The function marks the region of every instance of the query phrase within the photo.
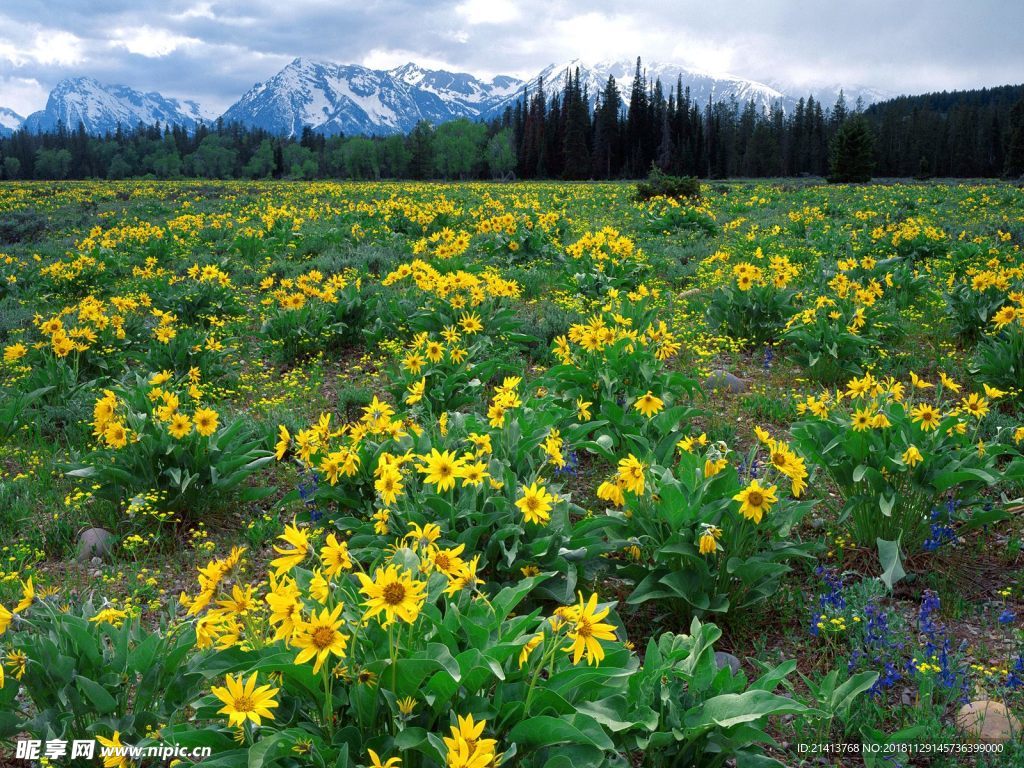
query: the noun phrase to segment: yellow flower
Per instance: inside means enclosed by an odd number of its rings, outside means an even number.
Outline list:
[[[279,425],[279,439],[275,446],[275,455],[278,461],[282,460],[290,444],[290,435],[287,429],[284,425]]]
[[[319,603],[326,604],[330,594],[330,587],[320,568],[315,568],[309,586],[309,593],[311,597]]]
[[[526,522],[546,525],[550,520],[550,511],[557,498],[553,495],[548,493],[545,487],[534,482],[528,487],[524,489],[524,494],[515,504],[523,513]]]
[[[945,388],[947,388],[955,394],[960,392],[961,387],[944,373],[940,371],[940,379]]]
[[[18,343],[5,347],[4,352],[4,361],[8,363],[16,362],[27,354],[27,347],[23,344]]]
[[[401,764],[401,759],[397,757],[388,758],[385,762],[382,763],[377,753],[373,749],[368,749],[367,751],[371,761],[370,768],[398,768]]]
[[[19,613],[28,608],[34,600],[35,596],[35,591],[33,583],[33,578],[30,576],[26,581],[22,582],[22,598],[15,608],[13,613]]]
[[[411,573],[394,565],[390,565],[385,568],[377,568],[372,579],[361,573],[355,573],[361,584],[360,592],[368,598],[363,604],[367,609],[365,618],[369,619],[383,612],[385,616],[384,624],[389,625],[397,619],[410,623],[416,622],[426,598],[425,592],[426,584],[415,580]]]
[[[598,489],[596,494],[598,498],[610,502],[616,506],[622,506],[625,502],[625,498],[621,479],[617,478],[615,482],[609,481],[602,482]]]
[[[644,464],[632,454],[618,462],[618,476],[621,486],[626,490],[637,495],[642,495],[644,491],[645,485]]]
[[[344,622],[340,615],[343,606],[339,603],[330,613],[325,607],[318,615],[314,614],[310,621],[302,623],[297,629],[293,641],[296,647],[302,649],[294,661],[297,666],[315,658],[313,673],[317,674],[325,661],[332,654],[339,657],[345,656],[349,637],[338,629]]]
[[[699,554],[704,555],[711,554],[717,551],[718,546],[717,541],[722,535],[721,529],[716,526],[705,523],[702,527],[702,532],[699,541]]]
[[[592,414],[589,407],[593,404],[591,401],[584,401],[582,397],[581,397],[576,400],[577,416],[578,421],[588,421],[592,419]]]
[[[380,475],[375,482],[375,488],[380,495],[382,501],[387,505],[393,505],[397,503],[398,496],[403,493],[404,489],[400,472],[392,467],[387,467]]]
[[[851,425],[854,431],[865,431],[872,426],[875,416],[869,408],[856,410],[852,418]]]
[[[104,440],[109,447],[117,449],[125,447],[128,441],[128,434],[123,424],[116,421],[112,421],[107,426],[103,433]]]
[[[21,680],[25,673],[27,667],[28,657],[23,651],[15,650],[6,652],[5,663],[16,679]]]
[[[397,700],[397,705],[401,714],[405,715],[406,717],[410,716],[415,709],[417,705],[416,699],[410,696]]]
[[[213,686],[210,692],[226,705],[217,713],[228,715],[229,726],[242,727],[248,720],[259,727],[262,717],[272,721],[275,715],[269,710],[278,707],[278,702],[273,698],[280,690],[266,685],[256,687],[258,673],[254,672],[247,681],[243,681],[243,676],[234,677],[230,674],[225,677],[226,687]]]
[[[664,408],[664,401],[656,396],[654,396],[650,390],[645,394],[636,400],[633,407],[649,419]]]
[[[292,549],[286,549],[274,544],[274,549],[281,557],[275,558],[270,564],[277,576],[290,570],[304,560],[310,551],[308,536],[293,523],[286,526],[284,533],[277,537],[291,545]]]
[[[436,448],[431,450],[431,454],[420,457],[427,463],[417,465],[417,470],[425,476],[424,481],[435,485],[438,492],[444,492],[455,487],[455,481],[461,474],[463,459],[457,458],[455,453],[447,451],[438,452]]]
[[[117,628],[121,627],[124,620],[128,615],[126,611],[110,607],[99,611],[89,619],[90,622],[98,624],[103,623],[108,623]]]
[[[1006,392],[990,385],[986,383],[983,385],[986,396],[992,400],[998,399],[1000,397],[1004,396]]]
[[[411,540],[414,550],[427,549],[441,536],[441,529],[436,523],[427,523],[422,527],[418,524],[414,522],[409,524],[410,530],[403,538]]]
[[[574,665],[585,655],[588,665],[599,664],[606,656],[598,640],[615,641],[614,625],[600,622],[608,615],[610,609],[597,610],[598,595],[594,592],[585,604],[582,593],[579,593],[579,604],[573,607],[568,616],[568,621],[572,625],[567,634],[571,644],[562,650],[572,653]]]
[[[526,663],[533,650],[534,650],[544,641],[544,635],[542,632],[534,635],[528,639],[521,650],[518,660],[518,665],[521,669]]]
[[[497,743],[495,739],[480,739],[487,721],[474,722],[472,715],[458,717],[456,726],[450,726],[451,736],[443,738],[447,749],[446,762],[447,768],[487,768],[495,763],[495,750]]]
[[[733,497],[733,500],[741,502],[740,513],[745,517],[759,524],[764,514],[770,511],[771,505],[778,501],[776,494],[777,486],[762,487],[755,478],[748,487]]]
[[[933,430],[937,428],[941,419],[941,415],[939,411],[931,405],[926,403],[922,403],[914,407],[911,411],[912,419],[914,423],[919,423],[922,430],[927,431]]]
[[[168,426],[168,433],[176,439],[181,439],[191,433],[193,426],[191,420],[183,414],[177,413],[171,417],[170,423]]]
[[[412,405],[422,400],[425,393],[425,384],[426,380],[423,376],[419,381],[412,383],[407,389],[407,393],[405,400],[408,404]]]
[[[961,406],[963,410],[978,419],[982,418],[988,413],[989,409],[988,401],[983,397],[976,393],[971,393],[968,397],[961,400]]]
[[[2,636],[6,631],[12,620],[13,616],[12,612],[8,610],[2,605],[0,605],[0,636]]]
[[[245,615],[251,612],[256,606],[253,593],[254,591],[252,585],[246,585],[243,589],[240,585],[236,584],[232,586],[232,590],[230,598],[218,601],[217,604],[221,610],[232,614],[241,615]]]
[[[934,385],[927,382],[920,378],[915,372],[911,371],[910,374],[912,382],[913,387],[917,389],[925,389],[933,387]]]
[[[128,756],[116,754],[116,751],[110,754],[103,756],[103,764],[104,768],[118,768],[129,765]],[[119,731],[115,731],[110,739],[99,735],[95,737],[102,747],[114,750],[125,746],[121,740]]]
[[[918,448],[911,444],[901,456],[903,463],[913,468],[918,463],[922,461],[923,457]]]
[[[327,538],[325,546],[320,550],[320,558],[325,567],[327,577],[333,577],[344,571],[350,571],[353,566],[350,556],[347,542],[339,542],[332,532]]]
[[[214,410],[207,408],[203,408],[195,411],[193,415],[193,420],[195,424],[196,430],[201,436],[210,436],[217,430],[219,419],[218,413]]]
[[[460,324],[463,330],[468,334],[473,334],[483,330],[483,325],[478,314],[463,313],[460,320]]]

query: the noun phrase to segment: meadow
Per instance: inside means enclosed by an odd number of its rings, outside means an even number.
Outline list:
[[[14,755],[16,741],[95,738],[102,744],[209,746],[203,766],[478,768],[510,766],[1022,765],[1019,732],[997,745],[956,719],[968,702],[996,702],[1013,730],[1024,709],[1024,524],[1024,189],[1006,184],[703,183],[699,199],[635,198],[635,184],[545,183],[128,182],[2,183],[0,191],[0,754]],[[942,743],[962,751],[922,752]]]

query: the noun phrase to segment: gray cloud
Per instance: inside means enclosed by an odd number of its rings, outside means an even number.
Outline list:
[[[902,0],[846,0],[842,3],[811,0],[725,2],[648,0],[632,8],[618,0],[595,0],[586,4],[556,0],[452,0],[433,2],[402,0],[251,0],[243,4],[218,0],[22,0],[0,6],[0,104],[24,113],[43,107],[47,91],[62,77],[78,74],[197,101],[221,111],[254,83],[266,79],[297,55],[374,66],[395,66],[407,60],[485,75],[504,73],[529,76],[548,64],[578,57],[588,60],[642,56],[794,87],[839,83],[872,87],[894,93],[995,85],[1024,80],[1024,4],[1011,0]]]

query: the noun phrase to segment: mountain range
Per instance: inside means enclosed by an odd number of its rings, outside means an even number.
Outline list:
[[[490,119],[520,99],[525,89],[534,94],[542,83],[547,95],[563,91],[568,72],[577,70],[592,102],[605,86],[609,76],[614,76],[627,103],[635,69],[635,61],[608,61],[588,65],[578,59],[548,66],[528,81],[503,75],[485,81],[469,74],[425,69],[413,63],[386,70],[297,58],[272,77],[253,86],[223,113],[219,118],[284,136],[297,136],[307,127],[327,135],[383,135],[409,132],[421,119],[437,124],[459,118]],[[193,101],[170,98],[155,92],[144,93],[122,85],[105,85],[88,76],[63,79],[50,93],[45,108],[22,119],[11,110],[0,108],[0,137],[22,126],[33,132],[51,131],[61,124],[74,130],[81,123],[89,134],[101,134],[142,124],[176,124],[192,132],[200,123],[212,124],[218,116]],[[753,100],[760,109],[780,105],[788,111],[806,93],[728,75],[715,74],[671,63],[648,63],[643,67],[649,84],[659,79],[666,94],[675,87],[678,77],[698,104],[734,98],[742,103]],[[881,92],[861,88],[845,89],[850,106],[860,96],[866,105],[885,97]],[[840,90],[838,86],[811,92],[827,106],[834,104]]]

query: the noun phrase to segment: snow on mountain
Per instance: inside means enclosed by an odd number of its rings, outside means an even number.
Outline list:
[[[500,77],[487,83],[467,74],[423,69],[412,63],[388,71],[297,58],[270,79],[253,87],[225,112],[222,119],[288,136],[299,135],[306,126],[326,134],[387,134],[407,132],[423,119],[435,124],[462,117],[474,118],[480,115],[496,100],[515,90],[518,80]]]
[[[715,74],[677,64],[653,62],[641,64],[641,73],[651,88],[659,79],[666,99],[681,77],[683,88],[690,88],[690,98],[700,104],[706,104],[709,98],[716,102],[734,97],[741,103],[753,99],[758,106],[768,108],[786,98],[783,93],[768,85],[727,74]],[[568,74],[579,70],[581,84],[586,88],[591,104],[605,87],[609,77],[614,77],[624,103],[628,104],[630,91],[636,70],[636,60],[606,61],[590,64],[578,59],[550,65],[524,85],[534,94],[542,81],[546,96],[563,91]],[[497,114],[513,103],[523,94],[521,89],[492,107],[491,114]]]
[[[865,108],[872,104],[890,98],[894,95],[880,90],[858,85],[843,85],[837,83],[833,84],[809,86],[773,84],[780,90],[788,94],[787,103],[795,104],[798,99],[802,97],[806,99],[808,95],[813,96],[815,100],[821,103],[823,109],[834,107],[842,92],[847,109],[852,111],[855,107],[859,97]]]
[[[24,118],[19,115],[12,110],[4,107],[0,107],[0,137],[8,136],[18,129],[24,121]]]
[[[28,116],[23,123],[27,129],[36,132],[54,130],[60,124],[73,131],[81,123],[90,135],[116,131],[118,124],[127,129],[133,128],[140,122],[146,125],[161,124],[176,124],[192,131],[200,122],[209,121],[210,117],[195,101],[180,101],[154,92],[144,93],[122,85],[105,85],[88,76],[64,79],[51,91],[45,108]]]
[[[506,75],[484,80],[470,74],[427,69],[412,62],[386,71],[298,57],[280,71],[241,96],[222,116],[225,122],[235,122],[285,136],[298,136],[307,127],[327,135],[383,135],[408,132],[422,119],[435,125],[458,118],[489,119],[499,116],[527,91],[536,93],[542,81],[547,97],[564,90],[567,73],[578,71],[592,104],[613,75],[626,105],[637,65],[635,60],[607,61],[589,64],[578,59],[548,66],[527,82]],[[200,122],[213,123],[216,117],[193,101],[168,98],[158,93],[143,93],[121,85],[103,85],[89,77],[63,79],[51,92],[45,109],[29,116],[22,124],[31,131],[53,130],[60,123],[73,131],[81,122],[91,135],[115,131],[118,125],[131,129],[138,124],[178,124],[192,131]],[[690,91],[690,99],[701,105],[733,99],[742,104],[752,99],[760,109],[780,105],[787,111],[810,92],[827,108],[834,104],[840,89],[838,85],[810,89],[766,84],[726,74],[713,73],[673,63],[649,62],[640,66],[649,88],[660,80],[665,97],[675,90],[677,79]],[[866,105],[886,96],[879,92],[857,87],[844,89],[848,108],[853,108],[859,95]],[[23,122],[11,110],[0,110],[0,135],[7,135]]]

